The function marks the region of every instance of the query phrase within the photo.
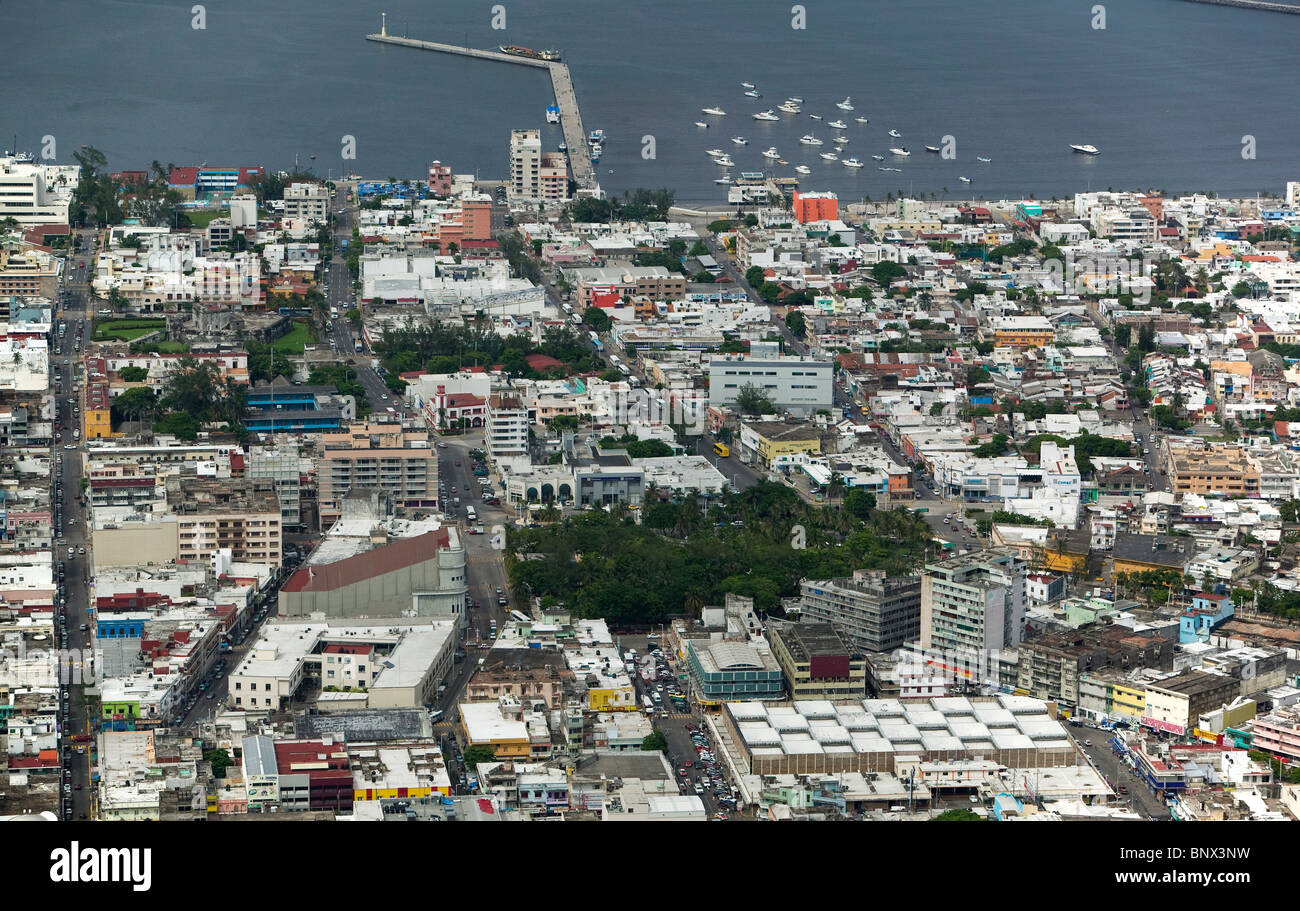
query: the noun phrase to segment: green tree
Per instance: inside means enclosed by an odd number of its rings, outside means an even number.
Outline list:
[[[664,734],[658,730],[654,730],[651,734],[647,735],[642,741],[640,747],[641,751],[657,751],[665,754],[669,752],[669,748],[667,740]]]
[[[465,748],[463,752],[464,765],[470,770],[475,770],[478,764],[495,760],[495,752],[493,747],[481,744],[474,744]]]
[[[752,266],[745,271],[745,281],[752,287],[756,289],[760,287],[765,281],[765,277],[764,270],[758,266]]]
[[[930,820],[933,821],[984,821],[983,817],[969,809],[965,808],[958,808],[944,811]]]
[[[807,328],[804,314],[799,310],[792,310],[785,316],[785,322],[787,326],[794,335],[799,338],[805,337]]]
[[[612,324],[610,317],[599,307],[592,306],[587,308],[583,314],[583,322],[599,333],[603,333],[608,331]]]
[[[122,368],[118,371],[118,375],[121,380],[125,382],[142,382],[146,380],[148,375],[147,368],[136,366],[127,366]]]
[[[737,407],[745,414],[767,414],[776,412],[776,407],[767,393],[759,389],[755,384],[747,383],[740,388],[736,400]]]
[[[225,772],[234,762],[226,749],[222,748],[206,750],[203,754],[203,759],[211,765],[213,777],[219,779],[225,777]]]
[[[858,487],[854,487],[849,490],[844,499],[843,506],[845,510],[859,519],[865,520],[877,506],[877,499],[875,494]]]

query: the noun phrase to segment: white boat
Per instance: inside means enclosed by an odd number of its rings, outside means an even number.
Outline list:
[[[837,154],[832,152],[824,152],[819,154],[821,158],[830,161],[835,161],[839,160]]]
[[[809,114],[810,118],[816,120],[820,121],[823,119],[821,115],[815,114]]]
[[[993,160],[991,158],[983,157],[977,157],[977,161],[985,163],[989,163]]]
[[[891,154],[901,157],[908,157],[912,153],[904,147],[894,147],[889,149]]]
[[[851,97],[847,97],[841,102],[837,103],[836,107],[845,111],[850,111],[854,110],[854,106],[851,103]]]
[[[865,124],[869,123],[869,119],[865,117],[859,116],[855,118],[856,122],[860,124]]]
[[[722,177],[714,180],[715,184],[730,184],[732,181],[730,177]]]
[[[697,121],[694,123],[698,127],[704,128],[708,128],[709,124],[707,122]]]
[[[838,120],[828,122],[828,126],[835,129],[846,129],[846,123],[841,119],[836,119]]]
[[[804,165],[799,165],[795,167],[795,171],[801,174],[806,175],[811,173],[811,169]]]
[[[892,167],[879,167],[878,170],[882,172],[895,172],[902,173],[901,169]]]
[[[743,146],[747,144],[747,140],[743,137],[738,136],[731,139],[734,144],[738,145]]]
[[[759,98],[763,96],[758,91],[754,90],[749,90],[745,92],[744,91],[744,95],[751,98]]]
[[[847,167],[856,169],[864,167],[864,163],[855,157],[849,157],[851,158],[844,159],[842,163]]]
[[[777,164],[783,165],[787,165],[790,163],[784,159],[777,159]]]
[[[845,145],[850,142],[849,138],[841,135],[835,137],[834,142],[838,145]]]
[[[888,133],[889,136],[895,138],[901,138],[901,133],[895,129],[891,129]]]
[[[755,84],[747,82],[742,82],[741,84],[743,88],[749,89],[753,89],[756,87]]]
[[[787,113],[796,114],[801,111],[799,105],[790,101],[787,101],[778,106],[778,110]]]
[[[718,116],[723,116],[727,113],[723,109],[716,107],[708,107],[701,109],[702,113]]]
[[[1089,144],[1090,145],[1071,145],[1070,147],[1074,152],[1087,155],[1094,156],[1099,154],[1099,149]]]
[[[770,159],[778,159],[780,156],[775,147],[771,147],[762,153],[763,156]]]
[[[885,156],[876,154],[878,155],[872,155],[871,158],[876,161],[885,161]]]
[[[546,109],[546,119],[548,123],[559,123],[561,119],[561,113],[560,108],[556,105],[549,105]]]
[[[801,143],[806,145],[819,146],[824,144],[822,140],[811,134],[807,134],[800,138]]]
[[[941,151],[939,147],[935,146],[931,146],[927,145],[924,149],[928,152],[937,154]]]
[[[761,121],[779,121],[780,118],[770,109],[766,111],[753,114],[753,119]]]
[[[804,100],[803,98],[795,96],[789,96],[786,101],[792,102],[796,104],[802,104]]]
[[[965,176],[962,176],[958,179],[965,183],[971,183],[971,179],[970,178]]]
[[[706,149],[706,154],[710,156],[715,158],[720,157],[726,154],[723,149]]]
[[[603,151],[603,146],[599,143],[591,145],[590,156],[593,163],[598,163]]]
[[[720,166],[727,167],[733,167],[735,164],[729,155],[725,154],[714,159],[714,163]]]

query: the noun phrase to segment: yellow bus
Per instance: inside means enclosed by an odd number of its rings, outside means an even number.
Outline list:
[[[718,456],[724,458],[729,456],[729,447],[721,442],[714,443],[713,449]]]

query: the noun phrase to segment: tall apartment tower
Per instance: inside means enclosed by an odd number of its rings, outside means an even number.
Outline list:
[[[921,645],[923,649],[965,654],[1015,647],[1022,639],[1025,616],[1025,564],[1012,551],[995,550],[968,554],[925,566],[921,580]]]

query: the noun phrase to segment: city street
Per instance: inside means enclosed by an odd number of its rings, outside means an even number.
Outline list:
[[[1147,819],[1160,820],[1170,820],[1170,814],[1163,798],[1152,791],[1144,781],[1115,752],[1111,744],[1112,732],[1098,729],[1072,728],[1071,731],[1080,749],[1114,790],[1122,786],[1129,788],[1129,795],[1119,794],[1121,798],[1127,798],[1128,805]],[[1086,746],[1086,740],[1092,740],[1092,747]]]

